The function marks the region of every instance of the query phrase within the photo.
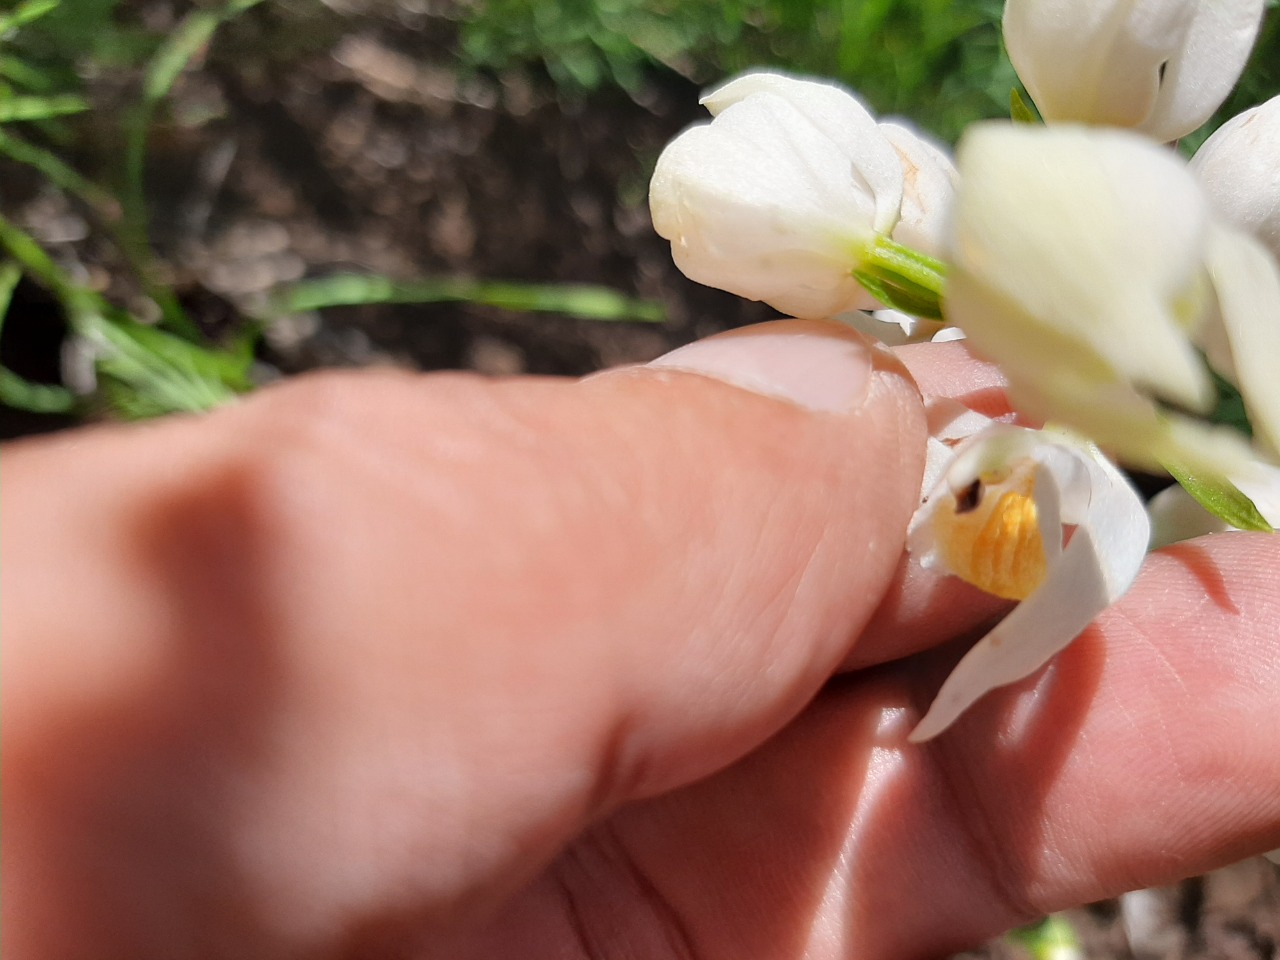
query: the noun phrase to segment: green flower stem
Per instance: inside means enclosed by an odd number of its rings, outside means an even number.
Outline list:
[[[877,236],[865,252],[862,264],[852,274],[864,287],[887,306],[917,316],[933,319],[942,319],[942,303],[947,268],[944,262],[899,243],[886,236]]]

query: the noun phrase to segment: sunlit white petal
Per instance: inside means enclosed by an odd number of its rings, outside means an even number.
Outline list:
[[[1194,176],[1172,153],[1132,133],[1068,126],[1033,128],[983,123],[970,131],[960,145],[961,184],[955,206],[946,306],[947,317],[963,329],[976,350],[999,363],[1008,378],[1010,398],[1029,416],[1074,427],[1132,466],[1153,470],[1170,461],[1213,473],[1241,466],[1255,455],[1240,436],[1175,411],[1207,414],[1216,393],[1199,348],[1213,340],[1214,328],[1200,329],[1211,316],[1215,290],[1209,278],[1223,276],[1233,324],[1249,326],[1238,338],[1260,344],[1271,335],[1252,326],[1265,309],[1267,277],[1252,255],[1207,274],[1205,264],[1214,235],[1206,200]],[[1280,377],[1265,385],[1255,375],[1245,389],[1258,391],[1251,404],[1269,406]],[[1275,354],[1263,350],[1244,363],[1251,365]],[[1228,358],[1240,348],[1221,335]],[[1248,269],[1251,281],[1235,276]]]
[[[900,217],[891,236],[900,243],[933,256],[939,256],[943,251],[951,204],[954,197],[956,176],[954,164],[942,148],[906,124],[895,122],[882,122],[878,130],[900,156],[903,178],[903,192]]]
[[[1003,22],[1005,43],[1013,64],[1046,121],[1076,122],[1138,129],[1162,142],[1176,139],[1200,127],[1227,96],[1243,70],[1260,25],[1264,0],[1101,0],[1007,0]]]
[[[1138,128],[1154,138],[1166,142],[1175,140],[1202,126],[1223,103],[1240,78],[1259,33],[1264,9],[1264,0],[1188,0],[1193,14],[1181,43],[1160,69],[1160,90],[1151,112]],[[1146,6],[1168,0],[1146,0]]]
[[[954,268],[947,289],[948,316],[962,327],[975,347],[1013,369],[1066,370],[1102,382],[1115,378],[1142,385],[1188,408],[1203,408],[1212,396],[1212,386],[1184,327],[1178,308],[1195,296],[1208,206],[1193,177],[1168,151],[1129,133],[1072,127],[1034,129],[991,122],[971,127],[958,148],[963,188],[958,192],[951,247]]]
[[[1220,347],[1208,351],[1209,360],[1240,389],[1255,439],[1270,450],[1273,455],[1280,453],[1280,267],[1260,243],[1250,236],[1215,225],[1208,234],[1206,259],[1217,300],[1216,323],[1229,348],[1229,361]]]
[[[855,94],[837,84],[773,72],[755,71],[732,79],[704,96],[701,102],[715,118],[732,105],[763,94],[777,96],[789,104],[835,145],[849,162],[849,174],[861,182],[874,204],[872,227],[878,233],[889,233],[897,220],[903,196],[903,177],[897,155],[882,134],[875,119]]]
[[[1203,184],[1218,214],[1231,224],[1256,236],[1280,261],[1280,95],[1265,103],[1243,112],[1223,125],[1203,144],[1191,161],[1191,167]]]
[[[693,280],[770,304],[797,317],[819,318],[875,304],[849,273],[872,236],[873,197],[851,183],[848,158],[800,113],[775,95],[763,94],[726,109],[712,124],[689,129],[672,142],[660,157],[651,185],[650,202],[655,230],[670,241],[677,266]]]
[[[875,298],[854,277],[855,272],[891,302],[893,286],[878,272],[884,237],[929,255],[940,252],[956,173],[944,150],[897,122],[878,124],[856,96],[838,85],[769,72],[752,72],[727,82],[702,100],[714,119],[679,135],[659,158],[649,192],[654,229],[671,242],[676,265],[691,279],[772,305],[790,315],[817,320],[877,305]]]
[[[1147,504],[1151,527],[1149,548],[1155,550],[1179,542],[1214,533],[1224,532],[1231,529],[1227,522],[1211,514],[1182,487],[1176,484],[1157,493]]]

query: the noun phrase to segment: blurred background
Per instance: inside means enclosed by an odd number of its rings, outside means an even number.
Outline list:
[[[647,359],[691,338],[773,315],[768,308],[692,284],[672,268],[668,246],[651,231],[646,204],[647,181],[662,144],[702,114],[698,91],[748,66],[762,65],[839,78],[862,94],[877,113],[903,116],[948,143],[972,120],[1006,115],[1015,77],[1000,45],[998,0],[566,0],[20,0],[0,16],[0,196],[7,273],[0,272],[0,305],[11,298],[0,346],[0,427],[7,436],[102,416],[137,417],[209,406],[263,381],[318,366],[388,363],[422,369],[468,368],[487,373],[579,374],[602,366]],[[1244,82],[1223,117],[1280,90],[1280,17],[1272,15]]]
[[[646,202],[648,178],[661,147],[685,126],[702,118],[699,90],[747,67],[762,65],[838,78],[861,93],[876,112],[904,117],[948,144],[973,120],[1006,115],[1016,78],[1000,46],[1000,0],[228,0],[24,0],[0,7],[0,433],[7,438],[101,418],[142,417],[216,405],[253,386],[320,366],[391,364],[417,369],[464,368],[487,374],[580,374],[608,365],[646,360],[693,338],[774,315],[769,308],[693,284],[673,269],[668,245],[652,232]],[[1254,863],[1163,891],[1071,912],[1066,923],[1091,956],[1273,958],[1280,940],[1280,889],[1270,868]],[[1274,1],[1245,80],[1213,124],[1181,147],[1189,151],[1221,120],[1280,91],[1280,14]],[[984,955],[1025,957],[1038,941],[1004,939]]]

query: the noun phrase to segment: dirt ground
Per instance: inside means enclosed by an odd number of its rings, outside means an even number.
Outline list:
[[[153,138],[150,175],[156,241],[188,306],[203,325],[217,331],[278,283],[349,270],[369,270],[401,278],[437,275],[513,280],[599,283],[663,303],[669,320],[661,325],[602,323],[456,304],[343,308],[289,318],[269,328],[260,354],[264,378],[326,366],[393,364],[419,369],[465,368],[489,374],[580,374],[608,365],[646,360],[695,337],[774,315],[768,308],[690,283],[672,267],[668,245],[652,233],[645,204],[648,170],[664,142],[701,114],[694,87],[677,77],[658,78],[636,99],[613,91],[582,102],[563,101],[536,72],[470,77],[459,72],[453,51],[457,33],[446,3],[328,0],[328,4],[267,4],[225,29],[199,67],[179,82],[171,116]],[[1091,958],[1272,960],[1280,954],[1280,879],[1266,862],[1252,861],[1170,888],[1069,912]],[[82,210],[22,171],[6,170],[0,184],[4,208],[54,252],[124,301],[134,295],[110,251],[96,239]],[[52,305],[37,289],[23,284],[1,347],[6,362],[28,376],[52,380],[58,374],[60,327]],[[108,121],[84,147],[81,166],[107,176],[121,144]],[[132,78],[104,78],[90,91],[108,118],[127,96]],[[6,414],[0,426],[5,436],[62,425],[57,419]],[[160,28],[172,12],[164,1],[137,5]],[[968,957],[1015,957],[1019,950],[999,941]]]

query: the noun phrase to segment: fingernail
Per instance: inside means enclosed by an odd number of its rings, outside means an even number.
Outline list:
[[[717,335],[679,348],[651,362],[649,367],[701,374],[762,395],[788,401],[808,410],[846,414],[860,406],[868,394],[872,371],[871,347],[857,334],[839,325],[786,319]]]

